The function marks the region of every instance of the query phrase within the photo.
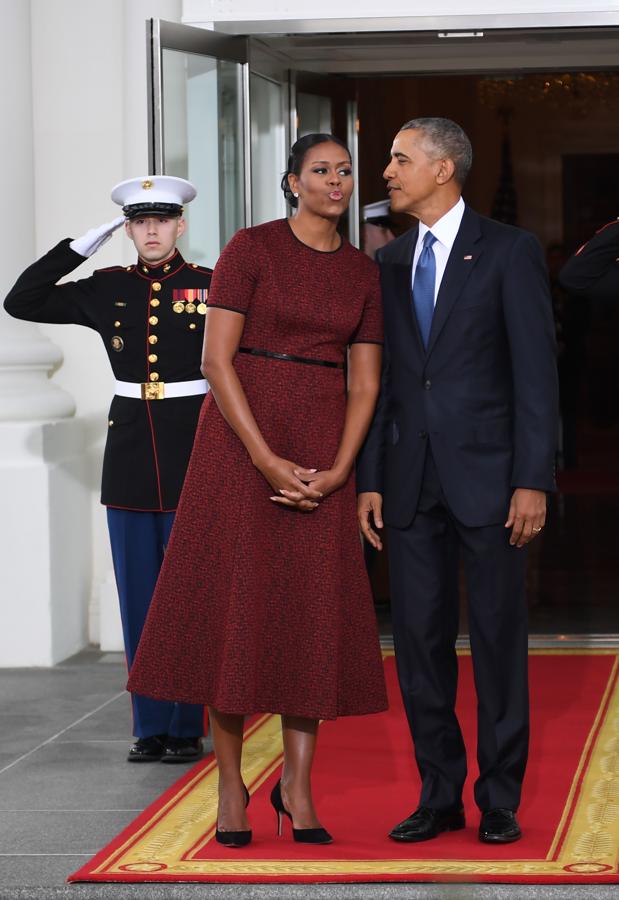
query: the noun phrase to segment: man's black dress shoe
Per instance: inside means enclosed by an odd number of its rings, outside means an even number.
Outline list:
[[[202,741],[200,737],[182,737],[168,736],[165,745],[164,753],[161,757],[161,762],[170,764],[195,762],[203,756]]]
[[[127,759],[130,762],[151,762],[158,761],[163,757],[167,735],[163,734],[146,737],[138,738],[134,744],[130,747]]]
[[[520,839],[522,834],[514,812],[510,809],[504,808],[493,808],[482,812],[479,830],[479,840],[486,843],[510,843]]]
[[[442,832],[459,830],[465,827],[464,809],[460,806],[441,809],[437,809],[421,806],[406,819],[400,823],[389,833],[389,837],[396,841],[407,842],[418,842],[428,840],[435,837]]]

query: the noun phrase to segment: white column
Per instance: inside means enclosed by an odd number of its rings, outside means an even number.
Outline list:
[[[122,121],[123,125],[123,145],[122,149],[123,167],[122,179],[148,174],[147,54],[146,23],[149,18],[158,18],[168,21],[181,21],[181,0],[124,0],[123,64],[124,82]],[[109,568],[97,591],[99,626],[99,640],[102,651],[123,650],[123,642],[117,594],[112,570]],[[126,247],[124,262],[133,262],[133,248]]]
[[[0,666],[49,665],[77,651],[86,644],[85,573],[90,551],[88,529],[78,517],[84,510],[80,481],[83,477],[81,424],[71,417],[76,409],[72,396],[49,378],[62,361],[62,352],[35,326],[13,320],[2,310],[0,314],[0,494],[4,510],[0,522],[0,564],[2,571],[2,593],[0,635]],[[19,0],[0,0],[0,82],[5,86],[0,95],[0,114],[5,136],[0,153],[5,211],[0,220],[0,293],[3,298],[22,269],[32,261],[35,253],[30,4]]]

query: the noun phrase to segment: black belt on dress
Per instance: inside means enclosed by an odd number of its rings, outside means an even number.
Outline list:
[[[289,354],[276,352],[253,348],[243,347],[239,347],[237,352],[246,353],[255,356],[271,358],[285,361],[340,369],[344,369],[344,363],[316,359],[297,356]]]

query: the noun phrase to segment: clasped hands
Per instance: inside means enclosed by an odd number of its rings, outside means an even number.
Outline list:
[[[324,498],[342,486],[346,481],[348,473],[335,469],[320,471],[303,467],[273,454],[257,467],[276,493],[269,498],[275,503],[305,512],[312,512]]]

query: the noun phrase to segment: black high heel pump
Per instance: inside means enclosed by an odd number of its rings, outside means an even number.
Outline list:
[[[252,830],[232,831],[221,831],[217,828],[215,834],[216,841],[225,846],[231,848],[240,848],[248,845],[252,839]],[[245,807],[248,807],[250,800],[250,795],[247,787],[243,785],[245,796]]]
[[[324,827],[301,829],[297,829],[292,826],[293,837],[295,842],[314,844],[328,844],[334,842],[332,837]],[[289,811],[284,806],[281,793],[281,779],[274,787],[270,796],[271,803],[277,814],[278,822],[278,835],[281,836],[282,832],[282,823],[284,815],[288,817],[292,823],[292,817]]]

